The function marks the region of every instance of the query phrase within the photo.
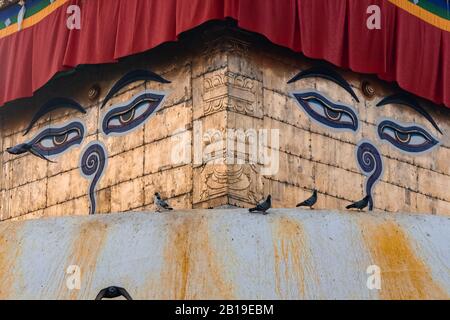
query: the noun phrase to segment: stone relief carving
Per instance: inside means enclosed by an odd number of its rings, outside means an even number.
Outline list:
[[[227,110],[243,114],[253,115],[255,112],[256,101],[255,80],[245,76],[229,71],[221,71],[218,73],[216,72],[211,75],[204,77],[203,86],[204,93],[203,97],[204,103],[204,115],[208,115],[220,111]]]
[[[221,166],[215,165],[209,165],[205,166],[202,175],[202,186],[199,198],[199,202],[206,201],[221,196],[229,196],[237,200],[252,203],[257,202],[259,198],[253,188],[257,183],[256,179],[257,169],[254,165],[250,165],[225,165]]]
[[[237,54],[244,55],[248,53],[250,45],[248,42],[229,36],[224,36],[220,37],[216,37],[211,40],[206,40],[206,48],[203,54],[205,56],[210,56],[222,53],[224,52]]]

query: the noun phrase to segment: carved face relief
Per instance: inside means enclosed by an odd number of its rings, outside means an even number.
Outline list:
[[[146,90],[137,94],[125,103],[112,106],[101,116],[100,133],[106,136],[116,136],[128,134],[148,121],[161,107],[167,94],[163,92]],[[61,126],[50,126],[40,131],[29,141],[7,149],[10,154],[18,155],[28,152],[44,160],[52,162],[60,155],[74,147],[82,145],[86,133],[85,124],[80,120],[74,120]],[[101,141],[92,141],[82,151],[80,159],[80,174],[90,181],[89,188],[90,214],[94,214],[96,210],[96,199],[95,195],[96,187],[107,167],[108,154],[107,149]],[[101,106],[101,110],[115,94],[128,85],[138,81],[154,81],[165,84],[170,82],[153,72],[144,70],[136,70],[126,74],[114,84],[106,96]],[[25,131],[25,136],[37,121],[47,114],[58,109],[69,108],[85,114],[85,109],[75,101],[67,98],[53,98],[40,108],[34,116]]]
[[[289,93],[295,100],[300,108],[311,120],[320,125],[335,131],[348,131],[356,133],[361,125],[357,111],[354,107],[333,101],[322,92],[312,89],[303,89]],[[422,125],[415,123],[402,123],[396,119],[380,118],[377,125],[377,135],[380,142],[389,144],[399,151],[414,155],[428,152],[439,145],[439,140],[435,137]],[[376,183],[383,175],[383,163],[381,153],[372,141],[362,140],[356,145],[356,159],[361,172],[366,176],[365,193],[369,198],[369,211],[374,207],[373,188]],[[293,83],[301,79],[317,77],[336,83],[359,103],[358,98],[349,83],[335,71],[326,67],[314,67],[296,74],[288,83]],[[436,130],[442,133],[435,121],[419,104],[413,97],[405,94],[395,94],[381,100],[377,105],[377,107],[395,103],[411,108],[421,115],[424,119],[431,123]]]

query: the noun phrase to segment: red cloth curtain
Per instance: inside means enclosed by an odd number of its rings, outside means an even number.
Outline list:
[[[450,108],[450,33],[432,26],[385,0],[178,0],[72,0],[34,26],[0,40],[0,105],[15,99],[30,96],[47,82],[57,72],[83,64],[94,64],[114,62],[123,57],[148,50],[164,42],[176,40],[179,34],[207,21],[229,17],[235,19],[241,28],[262,34],[275,43],[303,53],[308,57],[327,60],[335,65],[363,73],[374,73],[383,79],[397,82],[403,89]],[[382,16],[381,30],[370,30],[366,27],[367,7],[374,4],[380,5]],[[77,3],[81,8],[81,30],[68,30],[66,26],[67,6]]]

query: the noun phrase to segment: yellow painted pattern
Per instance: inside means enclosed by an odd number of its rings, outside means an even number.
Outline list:
[[[406,11],[426,22],[440,29],[450,32],[450,21],[436,15],[422,8],[407,0],[389,0],[389,2]]]

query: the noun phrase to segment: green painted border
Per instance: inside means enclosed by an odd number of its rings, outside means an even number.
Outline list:
[[[448,11],[444,8],[437,6],[433,3],[425,0],[421,0],[417,5],[418,6],[425,10],[438,16],[444,19],[449,20],[450,20],[450,11]]]
[[[42,0],[33,6],[29,8],[27,8],[24,19],[26,19],[38,13],[49,6],[51,4],[50,0]],[[17,23],[17,16],[12,16],[14,17],[10,17],[11,22],[10,26]],[[5,21],[0,21],[0,30],[1,30],[7,27],[4,22]]]

